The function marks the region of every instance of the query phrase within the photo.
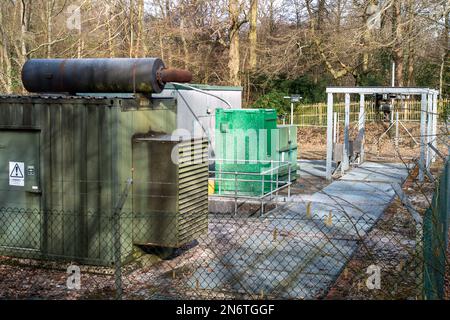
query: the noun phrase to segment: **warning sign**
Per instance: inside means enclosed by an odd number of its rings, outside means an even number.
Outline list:
[[[23,162],[19,162],[11,161],[9,163],[9,185],[14,186],[23,186],[25,185],[24,180],[24,167],[25,167]]]

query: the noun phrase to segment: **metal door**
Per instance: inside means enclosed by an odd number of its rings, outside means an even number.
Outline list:
[[[0,129],[0,249],[12,249],[16,248],[31,249],[39,249],[41,237],[41,214],[40,210],[41,192],[39,172],[40,166],[39,160],[40,140],[40,131],[18,130],[4,130]]]

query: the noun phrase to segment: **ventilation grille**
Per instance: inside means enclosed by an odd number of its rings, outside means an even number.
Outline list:
[[[191,241],[195,239],[199,236],[207,232],[208,224],[208,141],[205,139],[196,139],[182,142],[178,144],[179,152],[179,202],[178,207],[179,211],[178,232],[178,240],[180,245]]]

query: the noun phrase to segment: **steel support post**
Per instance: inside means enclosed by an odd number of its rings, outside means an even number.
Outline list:
[[[345,114],[344,135],[343,155],[342,164],[342,169],[344,172],[349,169],[349,135],[350,113],[350,94],[346,92],[345,97]]]
[[[426,143],[425,147],[426,153],[426,168],[429,168],[431,163],[431,159],[432,155],[431,154],[432,151],[428,144],[432,141],[433,118],[433,96],[432,94],[428,94],[427,101],[427,113],[426,134]]]
[[[332,155],[333,143],[332,138],[333,132],[333,94],[328,92],[327,97],[327,145],[326,168],[326,179],[331,181],[332,177]]]
[[[365,154],[364,150],[365,138],[365,96],[364,94],[360,94],[360,104],[359,119],[358,128],[362,138],[361,143],[360,163],[364,162],[364,158]]]
[[[419,161],[423,168],[425,165],[425,152],[426,136],[425,138],[426,132],[427,108],[427,94],[423,93],[421,95],[421,103],[420,124],[420,157]],[[419,182],[423,182],[424,180],[424,173],[420,166],[419,167]]]

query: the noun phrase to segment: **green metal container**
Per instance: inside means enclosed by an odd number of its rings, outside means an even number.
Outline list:
[[[277,126],[277,115],[275,110],[271,109],[216,109],[216,132],[215,137],[216,163],[215,167],[216,175],[215,193],[221,195],[243,195],[260,196],[276,189],[278,180],[278,187],[289,180],[289,167],[291,172],[290,178],[293,182],[297,177],[297,127],[287,125]]]
[[[278,129],[279,141],[277,148],[277,160],[283,163],[285,162],[289,162],[290,166],[283,165],[278,172],[279,177],[278,178],[283,181],[288,181],[290,176],[290,181],[295,181],[297,178],[297,174],[298,164],[297,160],[298,154],[297,131],[297,127],[293,125],[280,125],[276,128]],[[289,177],[289,167],[291,172]]]
[[[128,97],[27,96],[0,96],[0,254],[51,259],[64,259],[108,266],[114,261],[113,250],[114,236],[111,216],[125,189],[127,179],[133,176],[144,178],[150,184],[156,173],[150,170],[152,161],[158,161],[158,156],[168,161],[169,156],[162,151],[147,159],[141,155],[141,150],[133,148],[137,138],[145,136],[150,132],[170,133],[176,129],[176,105],[174,99],[152,99]],[[154,206],[144,206],[133,201],[137,195],[135,188],[128,196],[121,211],[120,228],[122,261],[126,261],[133,254],[133,244],[144,239],[142,233],[137,233],[134,222],[136,211],[141,215],[154,216]],[[168,214],[179,217],[179,210],[165,201],[160,208]],[[161,245],[182,243],[163,240],[153,242],[150,236],[146,241]],[[151,196],[146,189],[141,189],[139,196]],[[208,198],[206,183],[204,188],[204,199]],[[146,223],[153,224],[152,218],[147,218]],[[180,188],[174,187],[173,192],[181,192]],[[173,225],[178,227],[176,220]]]

